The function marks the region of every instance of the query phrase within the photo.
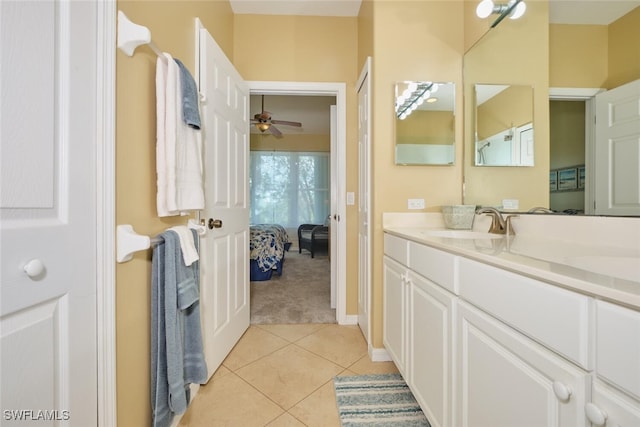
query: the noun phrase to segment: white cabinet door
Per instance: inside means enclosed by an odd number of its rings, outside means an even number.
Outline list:
[[[399,370],[405,377],[407,362],[406,358],[407,354],[406,347],[406,323],[407,293],[406,268],[400,264],[385,256],[383,262],[383,343]]]
[[[603,382],[597,380],[594,381],[592,398],[591,402],[587,404],[586,409],[587,416],[594,427],[602,426],[611,427],[625,427],[640,426],[640,402],[631,398],[617,390],[612,388]]]
[[[590,375],[521,334],[461,301],[458,305],[458,342],[459,356],[457,360],[458,395],[455,425],[474,427],[540,427],[568,426],[575,427],[589,425],[585,412],[585,406],[590,397]]]
[[[409,312],[411,316],[408,336],[410,360],[408,383],[416,399],[423,409],[432,427],[451,426],[451,416],[453,396],[452,389],[452,374],[453,362],[451,341],[453,321],[453,310],[455,297],[430,281],[410,271],[409,275],[410,305]]]

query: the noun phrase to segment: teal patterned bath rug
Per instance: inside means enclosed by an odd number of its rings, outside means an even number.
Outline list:
[[[334,384],[339,416],[343,427],[359,426],[416,427],[430,427],[429,423],[406,383],[400,374],[384,374],[380,375],[340,376],[334,378]]]

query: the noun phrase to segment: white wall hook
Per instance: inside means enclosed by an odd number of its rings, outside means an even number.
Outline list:
[[[134,231],[132,226],[128,224],[117,226],[117,239],[116,246],[117,254],[116,258],[119,263],[125,262],[131,260],[134,252],[150,248],[151,244],[151,240],[149,236],[139,234]]]

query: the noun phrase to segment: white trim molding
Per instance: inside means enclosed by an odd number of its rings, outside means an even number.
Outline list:
[[[336,319],[339,324],[353,324],[346,312],[346,182],[346,83],[342,82],[291,82],[269,81],[247,81],[251,94],[279,95],[324,96],[336,96],[338,164],[336,192],[337,205],[334,211],[340,219],[337,223],[338,249],[339,256],[332,257],[332,268],[337,268],[337,297]]]
[[[96,138],[97,144],[96,157],[96,233],[96,247],[97,347],[97,369],[98,403],[97,425],[101,427],[117,426],[116,365],[116,343],[115,264],[115,126],[116,4],[115,0],[96,1],[96,34],[97,38],[96,51]]]

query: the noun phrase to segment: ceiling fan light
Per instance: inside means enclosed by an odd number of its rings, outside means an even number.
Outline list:
[[[255,124],[256,128],[261,132],[264,132],[270,128],[270,124],[268,123],[260,122]]]

